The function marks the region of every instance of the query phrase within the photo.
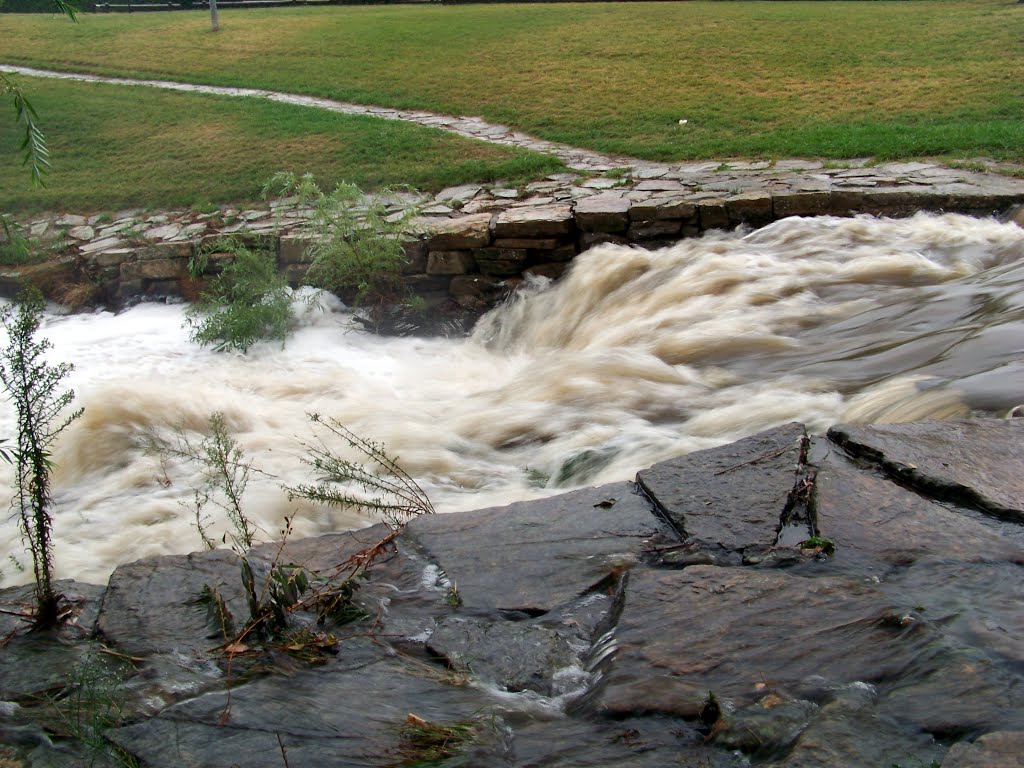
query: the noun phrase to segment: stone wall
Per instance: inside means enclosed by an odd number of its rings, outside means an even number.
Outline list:
[[[735,176],[717,184],[698,184],[685,180],[640,178],[624,183],[602,178],[579,184],[565,174],[518,189],[456,187],[430,197],[399,196],[389,201],[396,212],[413,203],[423,212],[405,246],[409,259],[405,277],[410,290],[425,300],[428,307],[475,311],[491,306],[531,274],[558,279],[579,252],[604,242],[655,248],[711,230],[763,225],[791,215],[850,215],[865,213],[903,217],[921,210],[1003,216],[1024,200],[1021,183],[983,187],[947,181],[929,186],[901,179],[901,185],[878,186],[878,169],[851,169],[819,173],[820,179],[774,187],[771,179],[754,186]],[[190,276],[189,264],[200,249],[210,254],[205,278],[217,273],[229,255],[217,253],[217,241],[229,235],[275,253],[280,268],[293,286],[302,284],[311,259],[307,212],[284,200],[259,210],[145,215],[129,211],[115,217],[64,216],[53,221],[42,220],[28,224],[34,236],[63,244],[60,257],[44,265],[0,271],[0,293],[13,297],[26,279],[38,283],[51,298],[68,301],[69,284],[90,302],[117,308],[146,299],[194,299],[206,284]]]

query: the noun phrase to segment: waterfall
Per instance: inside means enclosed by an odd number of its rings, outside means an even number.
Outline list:
[[[285,515],[294,516],[295,537],[353,528],[375,522],[364,515],[289,501],[278,485],[311,479],[300,444],[314,439],[308,413],[320,413],[387,447],[443,512],[484,507],[630,477],[638,470],[676,454],[711,447],[780,423],[800,420],[816,431],[843,420],[886,421],[1002,414],[1024,400],[1024,229],[990,220],[920,214],[909,219],[790,218],[752,232],[714,233],[654,251],[603,244],[577,257],[569,273],[556,284],[538,280],[481,320],[470,339],[384,339],[357,330],[345,308],[327,296],[316,309],[297,299],[298,323],[286,345],[260,343],[246,355],[213,353],[189,343],[181,305],[141,305],[121,313],[48,314],[43,331],[53,343],[52,359],[77,366],[69,381],[86,415],[69,429],[55,451],[55,563],[58,576],[101,582],[116,564],[149,555],[191,551],[202,547],[190,508],[197,479],[190,463],[145,450],[151,440],[202,434],[211,412],[223,412],[229,430],[261,471],[250,484],[245,506],[266,540],[278,536]],[[0,527],[6,553],[25,561],[15,522],[6,518]],[[13,412],[0,411],[0,435],[12,435]],[[28,577],[4,564],[4,585]],[[0,495],[10,496],[10,471],[4,467]],[[345,444],[331,447],[357,460]]]

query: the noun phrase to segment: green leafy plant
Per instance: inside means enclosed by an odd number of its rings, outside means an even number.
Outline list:
[[[13,100],[16,116],[16,124],[22,135],[20,147],[24,157],[23,164],[29,166],[31,182],[38,187],[43,184],[43,176],[50,167],[49,154],[44,135],[38,123],[38,114],[19,85],[0,72],[0,96],[10,96]]]
[[[82,746],[87,765],[120,766],[124,768],[136,768],[138,761],[105,738],[104,732],[123,723],[128,715],[122,682],[132,669],[124,662],[109,658],[100,658],[98,654],[90,653],[72,669],[66,685],[61,691],[48,698],[56,719],[53,729],[56,734],[72,739]]]
[[[408,768],[441,765],[444,761],[457,755],[476,738],[481,723],[474,720],[457,721],[445,723],[428,721],[410,713],[401,727],[395,762],[391,764],[392,768]]]
[[[275,557],[264,580],[259,584],[248,553],[256,542],[258,527],[246,514],[243,507],[243,498],[254,468],[238,441],[229,433],[223,412],[215,412],[208,418],[208,435],[196,442],[179,427],[174,443],[158,442],[158,449],[165,454],[185,459],[198,468],[201,484],[193,490],[193,508],[197,530],[208,549],[215,549],[216,542],[209,532],[210,516],[204,511],[211,505],[221,511],[230,522],[232,531],[223,535],[220,543],[229,544],[240,558],[241,581],[250,615],[244,631],[264,634],[284,630],[287,626],[287,613],[309,587],[309,576],[300,566],[280,562],[281,547]],[[228,641],[234,629],[233,617],[218,590],[207,584],[195,602],[206,607],[208,625]],[[291,532],[290,521],[286,518],[281,548]]]
[[[416,211],[414,207],[407,207],[401,213],[389,214],[379,195],[372,198],[362,193],[357,186],[347,183],[339,184],[331,194],[323,193],[310,173],[301,176],[283,171],[275,175],[263,190],[264,197],[274,194],[294,196],[299,204],[313,208],[311,224],[314,234],[311,248],[312,260],[307,276],[314,285],[337,294],[358,306],[378,307],[384,304],[401,303],[406,297],[402,274],[408,260],[402,242]]]
[[[221,638],[230,653],[244,647],[243,638],[253,636],[282,641],[285,650],[302,655],[310,650],[323,651],[336,643],[328,636],[313,632],[308,627],[293,631],[288,618],[295,611],[315,611],[319,624],[329,620],[339,625],[368,616],[354,600],[361,579],[375,559],[385,552],[406,521],[414,515],[434,511],[427,496],[381,445],[360,438],[332,420],[325,426],[365,455],[387,476],[379,477],[358,463],[336,457],[323,442],[305,446],[311,455],[306,462],[320,469],[323,480],[315,485],[284,488],[290,499],[300,497],[331,505],[346,504],[379,511],[391,529],[387,536],[346,559],[326,574],[312,572],[299,564],[283,562],[285,545],[292,532],[291,519],[286,517],[279,544],[268,566],[262,566],[250,555],[259,529],[244,513],[242,500],[252,473],[261,473],[229,433],[223,414],[213,413],[209,420],[209,434],[199,441],[189,438],[180,427],[173,442],[151,436],[151,448],[166,456],[181,458],[200,468],[201,485],[193,490],[196,525],[208,549],[218,545],[209,532],[210,516],[204,512],[211,505],[219,509],[230,521],[234,534],[225,533],[220,543],[229,544],[240,558],[240,575],[249,617],[239,632],[225,600],[216,588],[207,584],[193,602],[205,608],[210,636]],[[334,482],[359,482],[382,491],[378,498],[368,499],[335,486]]]
[[[173,455],[188,459],[199,468],[202,485],[193,489],[196,526],[207,549],[213,549],[217,545],[207,531],[208,516],[203,513],[208,504],[212,504],[224,512],[233,527],[232,547],[244,551],[253,546],[257,530],[256,526],[245,514],[242,507],[242,499],[249,481],[253,467],[252,462],[246,458],[242,447],[228,432],[223,412],[214,412],[208,419],[209,434],[196,444],[180,428],[176,434],[176,445],[164,448]],[[222,542],[227,544],[227,534]]]
[[[60,598],[52,584],[52,514],[51,475],[53,467],[50,448],[57,438],[83,412],[81,408],[70,413],[66,410],[74,398],[73,390],[61,390],[63,382],[74,366],[66,363],[52,365],[45,360],[51,345],[47,339],[35,339],[42,321],[44,302],[38,291],[30,291],[21,295],[15,307],[7,307],[0,311],[0,321],[7,330],[10,344],[0,353],[0,378],[16,410],[17,436],[11,453],[15,465],[14,498],[12,504],[18,515],[23,538],[32,556],[36,602],[35,625],[41,629],[58,624]]]
[[[802,542],[798,546],[801,551],[810,551],[815,554],[821,553],[827,556],[831,556],[835,553],[836,547],[833,541],[827,538],[819,536],[814,536]]]
[[[377,513],[392,531],[397,531],[413,518],[423,514],[434,514],[434,509],[427,495],[415,480],[399,465],[397,457],[389,456],[384,445],[360,437],[334,419],[326,419],[315,413],[310,415],[311,422],[338,438],[370,460],[371,468],[361,463],[342,458],[331,451],[320,436],[316,443],[302,443],[308,456],[303,461],[313,468],[319,478],[318,482],[285,487],[290,499],[302,498],[330,506],[355,508]],[[361,489],[363,494],[353,489]]]
[[[11,265],[22,263],[28,260],[31,254],[31,248],[30,243],[16,223],[6,215],[0,214],[0,264]]]
[[[292,295],[285,279],[277,270],[275,261],[271,255],[250,249],[233,238],[218,244],[218,250],[232,254],[233,259],[211,283],[198,302],[187,311],[186,322],[191,330],[191,339],[204,346],[210,346],[219,351],[234,349],[244,352],[261,339],[285,340],[292,315],[291,307]],[[189,265],[194,277],[201,274],[207,266],[209,253],[201,253]]]

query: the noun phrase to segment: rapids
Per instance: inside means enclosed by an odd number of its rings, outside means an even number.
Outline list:
[[[55,565],[58,576],[102,582],[116,564],[151,555],[191,551],[202,547],[190,506],[197,483],[195,466],[146,451],[149,438],[202,433],[212,412],[223,412],[229,430],[264,474],[253,477],[244,503],[267,540],[279,534],[284,516],[294,514],[295,537],[353,528],[375,522],[359,514],[288,501],[278,484],[310,480],[300,443],[315,439],[308,413],[318,412],[387,447],[443,512],[484,507],[620,479],[669,456],[721,444],[794,419],[817,431],[843,420],[871,422],[1004,414],[1024,398],[1024,228],[957,215],[917,215],[910,219],[790,218],[751,232],[713,233],[654,252],[605,244],[582,254],[558,284],[534,283],[483,319],[469,339],[379,338],[355,329],[345,308],[327,296],[316,310],[298,301],[299,320],[286,345],[262,343],[245,355],[213,353],[189,343],[182,305],[141,305],[121,313],[48,314],[43,331],[53,344],[52,359],[77,366],[68,380],[86,414],[65,433],[55,452]],[[4,548],[4,584],[28,580],[8,560],[26,561],[15,520],[5,518],[0,527]],[[13,435],[13,414],[9,405],[0,412],[0,437]],[[4,467],[0,495],[11,495],[10,470]]]

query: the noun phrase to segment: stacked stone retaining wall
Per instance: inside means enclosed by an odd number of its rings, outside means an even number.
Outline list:
[[[393,195],[387,202],[395,212],[416,204],[421,215],[404,247],[409,258],[404,277],[411,292],[423,298],[430,309],[444,306],[472,312],[491,306],[531,274],[557,279],[579,253],[605,242],[655,248],[711,230],[761,226],[789,216],[870,214],[903,217],[922,210],[1005,216],[1024,201],[1024,181],[990,176],[987,185],[956,177],[956,172],[936,166],[904,165],[902,178],[892,179],[893,167],[826,170],[781,181],[779,176],[738,172],[715,176],[705,169],[703,183],[686,178],[593,179],[585,182],[565,173],[518,189],[455,187],[431,197]],[[308,211],[285,199],[258,210],[146,215],[133,210],[114,216],[66,216],[26,224],[34,236],[51,243],[59,256],[46,264],[0,272],[0,292],[12,297],[26,281],[36,282],[51,298],[66,299],[70,284],[91,302],[116,308],[147,299],[194,299],[205,286],[205,279],[219,272],[231,254],[218,252],[217,244],[228,235],[275,253],[279,267],[294,287],[303,283],[312,258]],[[198,252],[207,253],[205,271],[197,278],[191,273]]]

